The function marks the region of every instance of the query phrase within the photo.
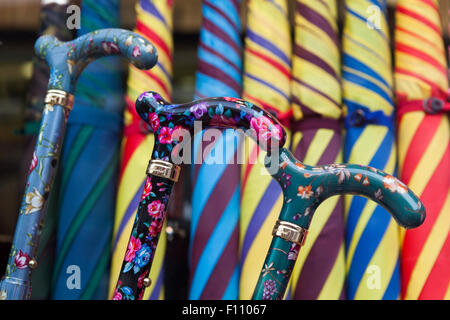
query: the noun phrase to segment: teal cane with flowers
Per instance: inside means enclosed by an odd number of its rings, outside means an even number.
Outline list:
[[[314,167],[305,165],[299,161],[287,150],[283,148],[278,153],[266,156],[266,168],[273,168],[271,174],[281,186],[283,193],[283,206],[273,232],[273,238],[254,292],[253,299],[260,300],[279,300],[283,298],[301,246],[304,242],[307,232],[315,211],[322,202],[332,196],[344,194],[352,194],[366,197],[376,202],[388,210],[399,225],[407,229],[418,227],[422,224],[425,218],[425,208],[420,200],[409,188],[396,178],[377,169],[365,166],[352,164],[334,164]]]

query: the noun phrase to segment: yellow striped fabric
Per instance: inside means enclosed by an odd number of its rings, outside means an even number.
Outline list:
[[[292,151],[299,160],[309,165],[323,165],[343,161],[341,145],[340,118],[342,114],[341,102],[340,59],[337,19],[337,0],[297,0],[295,14],[295,41],[292,68],[292,106],[294,121],[292,132]],[[345,265],[344,244],[344,230],[343,203],[341,197],[334,197],[324,202],[317,210],[308,232],[308,236],[295,265],[290,284],[290,297],[294,299],[337,299],[344,298]],[[306,125],[310,126],[306,129],[301,128]]]
[[[125,127],[132,126],[134,121],[139,123],[139,118],[134,111],[134,103],[140,93],[151,90],[159,93],[169,102],[171,98],[172,88],[171,82],[173,41],[172,36],[172,15],[173,11],[172,0],[140,0],[136,5],[137,22],[135,31],[151,41],[158,53],[158,64],[149,71],[140,70],[131,65],[129,71],[127,99],[129,107],[124,113]],[[145,172],[153,149],[154,141],[153,134],[144,135],[134,133],[129,136],[125,135],[122,144],[122,168],[116,206],[116,212],[113,241],[113,251],[110,284],[110,294],[112,297],[114,291],[128,243],[145,179]],[[164,293],[162,285],[163,277],[163,266],[166,243],[166,233],[162,231],[149,277],[152,279],[152,285],[146,289],[143,299],[164,299]]]
[[[256,0],[250,0],[248,4],[247,27],[245,39],[243,89],[243,98],[270,111],[280,114],[288,111],[290,102],[290,75],[291,43],[287,7],[287,1],[283,0],[264,1]],[[281,209],[282,201],[281,189],[268,173],[264,166],[264,155],[252,140],[246,139],[243,146],[244,150],[244,164],[242,170],[242,188],[240,230],[241,266],[240,291],[239,299],[250,299],[252,295],[269,246],[272,238],[271,232]]]
[[[342,70],[343,84],[343,100],[348,115],[346,120],[348,125],[345,141],[344,162],[355,163],[372,166],[391,174],[396,170],[396,148],[393,127],[393,86],[391,53],[389,37],[389,28],[386,15],[387,7],[385,0],[346,0],[344,29],[343,34],[343,66]],[[346,220],[347,272],[347,299],[397,299],[400,293],[399,268],[399,229],[393,220],[383,208],[364,198],[348,195],[345,199]],[[363,114],[360,124],[351,117]]]

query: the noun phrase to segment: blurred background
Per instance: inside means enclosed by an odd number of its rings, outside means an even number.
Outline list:
[[[5,266],[13,235],[23,187],[22,168],[27,167],[29,160],[24,158],[27,139],[23,132],[26,103],[26,98],[32,73],[33,46],[38,34],[40,25],[40,0],[0,0],[0,269],[2,274]],[[194,93],[198,38],[201,21],[201,0],[174,0],[174,57],[173,102],[181,102],[192,100]],[[136,0],[121,0],[121,20],[122,28],[133,30],[135,21],[135,6]],[[448,26],[448,12],[450,5],[450,0],[440,1],[442,22],[442,26]],[[393,25],[393,7],[395,0],[389,1],[391,25]],[[448,46],[448,29],[443,27],[445,34],[445,40]],[[242,20],[245,28],[245,10],[242,10]],[[241,5],[245,9],[245,0]],[[290,5],[295,5],[293,0]],[[124,76],[124,82],[128,77]]]

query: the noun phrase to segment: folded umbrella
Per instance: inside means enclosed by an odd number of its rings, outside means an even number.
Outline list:
[[[202,139],[206,131],[196,135],[194,145],[194,158],[201,160],[193,164],[193,181],[191,231],[189,250],[190,272],[189,299],[237,299],[239,291],[239,223],[240,188],[240,166],[237,162],[239,137],[231,130],[224,130],[219,140],[213,142],[214,146],[210,146],[211,142],[203,144]],[[227,1],[215,0],[204,0],[202,7],[203,18],[198,51],[198,61],[195,98],[214,97],[221,96],[239,98],[241,93],[242,71],[240,29],[240,0]],[[220,163],[211,163],[211,156],[223,154],[216,160]]]
[[[52,280],[52,299],[107,299],[112,229],[113,225],[120,141],[122,103],[122,72],[119,57],[109,57],[90,64],[80,77],[77,88],[74,108],[68,121],[59,171],[60,183],[56,200],[57,220],[56,254]],[[81,29],[77,31],[79,36],[98,29],[112,27],[119,27],[119,0],[84,0],[82,4],[81,19]],[[117,50],[117,45],[105,42],[101,45],[110,50]]]
[[[173,48],[172,31],[172,20],[173,0],[139,0],[136,6],[136,27],[135,31],[153,43],[158,51],[158,61],[156,66],[148,71],[142,71],[130,65],[126,101],[127,106],[124,115],[125,126],[122,144],[121,159],[113,236],[113,251],[109,289],[111,298],[117,282],[133,224],[142,192],[144,188],[148,159],[152,152],[154,139],[153,134],[149,134],[147,127],[140,119],[135,110],[135,102],[139,94],[150,89],[157,91],[166,99],[170,99],[172,90],[171,78],[172,70],[172,52]],[[150,274],[153,283],[145,292],[144,299],[162,299],[164,295],[163,286],[164,270],[163,266],[166,242],[165,232],[162,232]]]
[[[266,1],[250,0],[248,4],[247,27],[245,38],[243,87],[243,98],[262,107],[267,111],[275,113],[279,118],[286,120],[290,105],[291,42],[287,0]],[[281,209],[283,198],[280,186],[268,173],[264,165],[264,155],[253,141],[245,139],[243,148],[245,159],[243,163],[241,184],[242,188],[240,230],[241,271],[239,299],[251,299],[259,274],[272,239],[271,232]]]
[[[292,96],[294,121],[292,125],[292,150],[297,159],[306,164],[314,166],[335,163],[342,163],[341,128],[340,118],[342,114],[341,103],[340,58],[337,19],[337,4],[335,0],[316,1],[312,0],[297,0],[295,15],[295,42],[292,66]],[[294,299],[334,299],[345,298],[345,257],[344,253],[345,231],[343,201],[342,197],[334,197],[321,204],[309,229],[307,238],[293,270],[290,286],[290,296]]]
[[[414,231],[407,230],[403,238],[401,258],[402,292],[402,299],[450,299],[450,127],[448,115],[450,108],[448,101],[448,84],[446,60],[437,1],[433,0],[421,1],[409,1],[399,0],[397,4],[395,36],[395,54],[396,64],[395,73],[396,95],[398,106],[398,133],[400,178],[422,199],[427,211],[427,218],[423,226]]]
[[[345,124],[347,130],[344,145],[344,162],[371,166],[393,175],[396,169],[396,149],[395,144],[391,54],[386,13],[387,9],[385,0],[347,0],[344,15],[343,46],[343,100],[347,113]],[[347,299],[397,299],[400,293],[399,254],[399,232],[398,227],[385,209],[361,197],[351,196],[345,198],[346,226]],[[364,185],[370,183],[365,175],[355,177]],[[376,19],[371,15],[378,13]],[[374,10],[367,10],[372,6]]]

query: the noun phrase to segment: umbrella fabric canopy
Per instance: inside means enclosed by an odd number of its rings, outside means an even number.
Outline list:
[[[245,40],[243,88],[243,98],[275,114],[285,121],[290,105],[291,40],[286,0],[263,1],[250,0],[248,4],[247,25]],[[283,199],[280,186],[269,174],[264,166],[264,156],[255,143],[249,139],[245,139],[243,147],[245,159],[242,168],[242,187],[240,233],[241,268],[240,289],[240,299],[250,299],[258,279],[259,274],[272,238],[271,233],[280,212]]]
[[[45,224],[40,237],[39,247],[37,253],[37,258],[40,267],[32,272],[32,278],[33,288],[31,299],[43,300],[44,299],[49,299],[50,295],[51,281],[56,243],[56,210],[52,209],[56,202],[54,194],[58,192],[52,192],[49,201],[49,211],[46,216],[45,220]],[[32,157],[35,144],[35,138],[39,127],[49,76],[49,68],[45,62],[35,57],[33,60],[33,72],[27,97],[28,103],[28,107],[25,112],[25,124],[24,133],[33,135],[30,139],[22,167],[21,171],[24,175],[21,185],[25,185],[27,170],[29,166],[29,161]],[[41,25],[40,35],[48,34],[53,35],[62,41],[69,41],[73,39],[74,33],[66,27],[66,23],[67,15],[66,11],[71,2],[67,0],[59,3],[44,1],[41,2],[41,11],[40,13]],[[59,179],[55,179],[55,190]]]
[[[146,71],[130,66],[126,99],[127,108],[124,113],[125,125],[123,138],[119,181],[113,237],[113,252],[110,282],[110,297],[112,297],[119,275],[131,232],[137,209],[144,186],[146,176],[145,172],[152,152],[154,141],[154,134],[149,134],[135,110],[135,102],[138,96],[144,91],[153,90],[161,94],[165,99],[170,100],[172,89],[171,83],[173,42],[172,35],[172,22],[173,0],[140,0],[136,5],[136,32],[143,36],[153,43],[158,53],[158,64],[150,70]],[[146,289],[144,299],[163,299],[163,266],[166,244],[166,234],[162,232],[155,255],[151,271],[149,276],[152,280],[152,285]]]
[[[238,139],[233,130],[224,130],[219,140],[215,140],[211,148],[211,142],[204,143],[202,138],[208,129],[195,137],[194,153],[201,164],[193,164],[193,184],[190,247],[190,278],[189,299],[237,299],[239,290],[239,217],[240,192],[240,167],[237,163]],[[196,98],[223,96],[239,98],[241,93],[241,72],[242,68],[240,30],[240,0],[227,1],[215,0],[204,0],[202,7],[203,18],[198,53],[198,68],[196,76]]]
[[[437,1],[398,0],[396,13],[395,48],[396,67],[395,72],[396,95],[398,106],[398,133],[400,178],[420,197],[426,208],[427,216],[423,225],[419,228],[406,231],[403,241],[401,259],[402,271],[402,299],[450,299],[450,127],[448,115],[444,114],[450,110],[448,102],[448,84],[446,60]]]
[[[340,118],[342,114],[341,103],[340,58],[337,19],[337,5],[335,0],[318,1],[312,0],[297,0],[295,15],[295,42],[292,66],[292,96],[294,120],[292,127],[292,150],[297,159],[309,165],[324,165],[334,163],[342,163],[341,132]],[[343,198],[334,196],[319,207],[308,232],[308,236],[299,256],[292,274],[290,289],[291,298],[312,300],[319,299],[335,299],[344,298],[345,268],[344,241],[344,217]]]
[[[110,249],[115,204],[114,200],[116,189],[121,125],[122,95],[121,69],[118,57],[109,57],[93,63],[86,68],[80,78],[77,86],[75,104],[68,121],[61,159],[59,193],[57,199],[58,218],[56,255],[52,280],[52,299],[106,299],[108,286]],[[113,0],[94,1],[85,0],[82,5],[81,28],[77,35],[82,35],[97,29],[119,26],[119,1]],[[115,47],[113,43],[105,43],[101,45]]]
[[[343,46],[343,100],[347,113],[345,124],[347,129],[344,145],[344,162],[366,165],[377,168],[393,175],[396,169],[396,149],[395,145],[391,55],[389,43],[389,31],[386,15],[386,0],[371,1],[367,0],[347,0],[344,15]],[[396,223],[385,209],[362,197],[350,196],[345,198],[346,224],[347,299],[398,299],[400,290],[399,259],[399,230]],[[363,185],[369,183],[366,176],[357,177]]]

